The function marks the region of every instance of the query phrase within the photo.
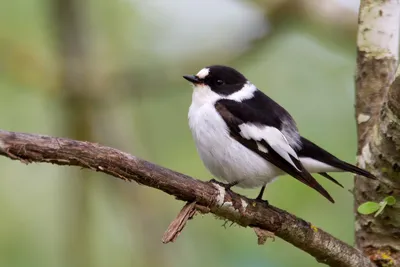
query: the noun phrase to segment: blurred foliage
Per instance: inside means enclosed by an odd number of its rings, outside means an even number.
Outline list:
[[[191,88],[180,76],[196,72],[205,65],[219,63],[233,65],[266,93],[279,102],[293,114],[303,135],[345,160],[354,162],[356,141],[353,105],[354,99],[353,76],[355,61],[354,37],[344,34],[336,34],[340,29],[327,24],[320,24],[306,16],[298,16],[292,12],[267,13],[268,6],[287,1],[168,1],[121,0],[117,1],[92,0],[78,2],[85,6],[80,16],[85,20],[83,32],[85,42],[87,71],[85,85],[80,89],[91,93],[86,103],[90,108],[91,141],[113,146],[169,168],[207,180],[211,177],[199,159],[187,125],[187,113],[191,98]],[[210,216],[196,216],[175,243],[164,246],[160,240],[163,232],[183,204],[156,190],[110,178],[101,174],[82,171],[85,178],[80,178],[70,168],[47,165],[24,165],[0,157],[0,213],[0,266],[70,266],[88,261],[93,266],[248,266],[283,266],[310,267],[319,265],[312,257],[279,239],[258,247],[253,231],[235,226],[223,228],[223,222]],[[66,107],[62,104],[65,87],[61,86],[62,66],[53,1],[31,0],[2,1],[0,8],[0,85],[1,95],[0,116],[3,129],[70,137],[65,118]],[[349,243],[353,243],[353,207],[352,194],[317,176],[338,203],[332,205],[316,193],[288,176],[283,176],[267,188],[266,196],[270,202],[307,220]],[[80,208],[84,201],[85,233],[83,237],[71,222],[79,213],[70,212]],[[351,174],[334,174],[349,190],[352,186]],[[65,246],[73,234],[80,253],[75,254]],[[258,190],[236,190],[250,197],[255,197]],[[86,188],[78,194],[85,194],[85,201],[77,194],[80,187]],[[81,183],[86,178],[90,183]]]

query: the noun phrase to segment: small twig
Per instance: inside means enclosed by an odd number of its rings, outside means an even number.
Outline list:
[[[275,235],[274,233],[257,227],[253,227],[253,229],[256,235],[257,235],[258,241],[258,245],[264,245],[268,238],[271,238],[273,242],[274,240],[275,242]]]
[[[162,242],[165,243],[174,242],[180,234],[185,226],[188,220],[192,219],[196,212],[196,202],[189,202],[185,204],[185,205],[181,210],[175,219],[171,222],[169,226],[165,232],[162,238]]]

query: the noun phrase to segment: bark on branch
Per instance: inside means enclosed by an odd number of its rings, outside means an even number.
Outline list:
[[[206,210],[222,218],[236,223],[244,227],[252,227],[259,231],[271,232],[283,239],[313,256],[320,262],[333,266],[348,267],[373,267],[372,262],[359,251],[309,223],[278,208],[253,200],[232,192],[226,192],[224,188],[214,183],[204,182],[154,164],[112,148],[93,143],[33,134],[11,132],[0,130],[0,154],[14,160],[19,160],[25,163],[42,162],[63,165],[77,166],[105,173],[124,180],[132,181],[161,190],[181,200],[189,202],[196,202],[196,207],[202,211]]]

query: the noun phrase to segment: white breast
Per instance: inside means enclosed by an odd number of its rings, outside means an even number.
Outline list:
[[[230,137],[228,129],[225,123],[214,107],[213,101],[200,104],[194,100],[189,110],[189,125],[200,156],[205,165],[212,174],[217,178],[230,182],[240,181],[238,186],[248,188],[261,186],[270,182],[279,175],[283,174],[282,171],[236,141]]]

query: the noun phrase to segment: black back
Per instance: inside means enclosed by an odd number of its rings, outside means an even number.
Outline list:
[[[298,135],[296,123],[290,114],[281,106],[272,99],[259,90],[254,92],[254,97],[252,98],[243,100],[242,102],[238,102],[226,99],[221,99],[216,102],[224,104],[227,109],[238,117],[245,122],[265,125],[274,127],[282,131],[284,127],[288,130],[290,129],[294,135]]]
[[[296,123],[292,117],[286,109],[279,105],[279,104],[259,90],[254,92],[254,97],[249,99],[243,100],[242,102],[247,105],[252,107],[252,108],[261,112],[258,115],[263,117],[262,123],[269,126],[273,126],[282,131],[282,125],[284,122],[287,126],[291,126],[296,132],[297,130]]]

